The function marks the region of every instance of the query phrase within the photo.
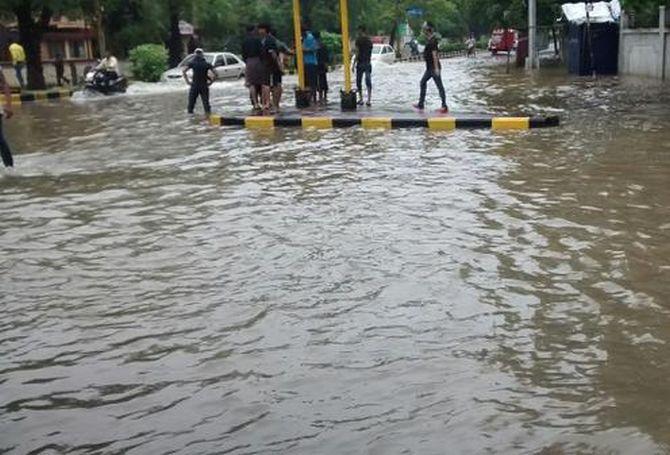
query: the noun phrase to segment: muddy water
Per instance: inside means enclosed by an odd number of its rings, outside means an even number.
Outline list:
[[[452,110],[464,112],[560,114],[562,128],[518,133],[332,130],[328,131],[277,130],[273,132],[215,129],[183,115],[183,90],[141,86],[122,99],[23,106],[6,131],[16,151],[17,173],[0,178],[0,453],[372,453],[666,453],[670,445],[670,89],[647,81],[606,79],[593,83],[547,71],[538,77],[510,74],[486,61],[449,61],[444,73]],[[421,64],[404,64],[375,70],[377,109],[388,110],[414,102]],[[243,110],[243,89],[236,83],[224,83],[215,88],[216,109]]]

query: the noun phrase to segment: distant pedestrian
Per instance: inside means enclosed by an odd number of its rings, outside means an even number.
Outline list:
[[[245,75],[246,81],[246,85],[249,90],[252,106],[255,111],[261,111],[260,99],[259,99],[262,87],[265,82],[265,69],[261,59],[263,48],[261,40],[257,33],[255,26],[248,26],[246,30],[247,33],[242,45],[242,57],[246,65]]]
[[[305,27],[305,35],[302,43],[303,47],[304,60],[306,79],[306,84],[310,92],[310,97],[312,104],[316,104],[318,87],[318,60],[317,56],[318,48],[318,43],[309,27]]]
[[[199,48],[195,50],[194,57],[189,64],[184,67],[183,72],[184,79],[190,87],[188,103],[188,113],[193,114],[197,99],[200,97],[203,105],[204,110],[207,116],[211,114],[211,108],[209,98],[209,86],[216,80],[216,74],[212,65],[205,59],[203,50]],[[192,80],[189,80],[188,74],[188,70],[192,70]]]
[[[321,38],[321,33],[317,31],[313,34],[318,43],[317,60],[317,82],[318,102],[321,104],[327,104],[328,102],[327,98],[329,90],[328,79],[327,75],[330,62],[330,55],[328,50]]]
[[[279,108],[273,104],[272,90],[276,85],[281,86],[283,73],[280,63],[279,53],[277,40],[271,35],[271,26],[266,23],[258,24],[258,32],[262,45],[262,49],[261,60],[265,68],[264,83],[262,89],[262,95],[263,109],[266,114],[273,110]]]
[[[58,53],[55,58],[54,64],[56,73],[57,84],[59,87],[63,85],[63,80],[66,84],[70,85],[70,80],[65,77],[64,74],[65,70],[64,66],[64,62],[62,54]]]
[[[2,126],[3,118],[9,119],[13,116],[12,105],[12,100],[10,88],[3,75],[2,71],[0,71],[0,91],[4,92],[5,103],[4,110],[0,105],[0,156],[5,167],[12,168],[14,163],[11,151],[8,144],[4,138]]]
[[[19,44],[18,40],[14,39],[9,47],[10,52],[17,80],[22,90],[24,88],[25,84],[23,76],[23,70],[25,66],[26,62],[26,56],[24,48]]]
[[[471,33],[469,38],[466,40],[467,56],[468,57],[476,57],[476,40],[474,34],[475,33]]]
[[[355,55],[356,82],[359,99],[358,104],[363,106],[364,102],[362,84],[364,76],[367,90],[367,106],[371,106],[372,86],[372,77],[371,79],[372,68],[371,59],[373,44],[364,26],[359,26],[358,31],[358,36],[355,43],[356,50]]]
[[[434,27],[430,22],[424,27],[424,32],[426,39],[426,45],[424,51],[424,57],[426,64],[426,70],[420,82],[420,96],[419,103],[413,106],[417,109],[423,110],[425,106],[425,101],[428,81],[433,79],[438,89],[442,104],[440,111],[442,113],[448,113],[448,107],[446,101],[446,95],[441,76],[441,65],[438,52],[438,40],[434,33]]]

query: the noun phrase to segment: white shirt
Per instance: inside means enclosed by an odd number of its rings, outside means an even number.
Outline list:
[[[112,56],[108,58],[104,58],[96,68],[98,70],[103,70],[120,74],[117,59]]]

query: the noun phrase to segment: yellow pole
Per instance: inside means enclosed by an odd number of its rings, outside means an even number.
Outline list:
[[[349,25],[348,0],[340,0],[340,12],[341,18],[342,40],[343,56],[345,93],[350,93],[352,84],[351,77],[351,63],[350,48]]]
[[[294,33],[297,68],[299,81],[299,86],[300,90],[305,90],[304,60],[302,44],[301,15],[300,0],[293,0],[293,11]]]

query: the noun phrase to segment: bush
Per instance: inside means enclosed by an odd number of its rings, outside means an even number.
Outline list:
[[[466,48],[465,44],[461,42],[451,42],[447,40],[442,40],[439,44],[439,51],[445,53],[465,50]]]
[[[339,34],[327,32],[321,32],[321,41],[323,45],[328,51],[330,55],[331,61],[335,60],[336,56],[342,56],[342,36]]]
[[[132,71],[135,79],[147,82],[158,82],[163,72],[167,70],[167,63],[168,55],[167,51],[163,45],[153,44],[143,44],[131,50],[129,56],[132,66]]]

